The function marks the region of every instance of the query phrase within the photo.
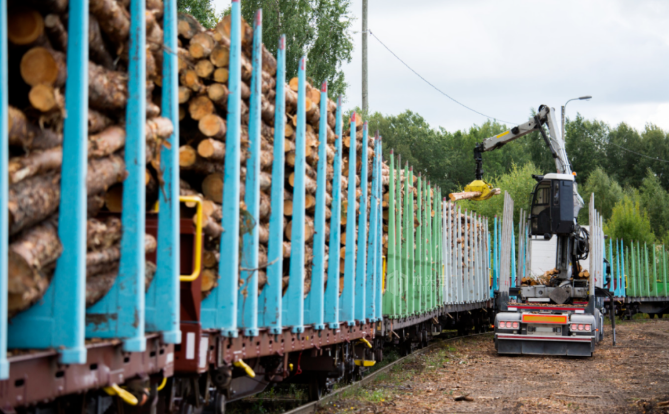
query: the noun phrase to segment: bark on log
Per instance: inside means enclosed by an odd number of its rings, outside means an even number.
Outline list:
[[[26,309],[42,297],[49,285],[52,271],[49,266],[55,263],[62,251],[62,246],[58,237],[56,219],[52,218],[22,233],[9,245],[8,266],[8,290],[9,294],[8,313],[10,318],[19,312]]]
[[[92,158],[100,158],[108,156],[120,149],[125,145],[126,132],[122,127],[113,126],[106,129],[100,133],[89,137],[88,150],[88,156]]]
[[[115,0],[90,0],[89,5],[89,10],[98,20],[100,27],[115,45],[120,46],[124,44],[128,38],[130,26],[130,19],[129,12],[118,4]]]
[[[88,134],[95,134],[101,131],[106,128],[112,124],[112,120],[105,115],[93,109],[88,109]]]
[[[89,15],[89,51],[90,59],[97,64],[109,70],[114,70],[114,59],[108,50],[103,39],[98,19],[93,15]]]
[[[105,222],[95,219],[89,219],[87,222],[87,251],[106,249],[119,242],[122,235],[121,219],[112,216],[107,218]]]
[[[93,275],[87,275],[86,282],[86,307],[92,306],[104,297],[112,287],[118,274],[118,265],[109,266],[111,265],[106,264],[102,267],[109,269],[102,273]]]
[[[24,156],[14,157],[9,160],[8,170],[9,176],[9,184],[15,184],[27,178],[53,170],[60,168],[62,161],[62,147],[55,148],[42,151],[34,151]]]
[[[182,13],[178,13],[178,35],[186,39],[190,39],[198,33],[202,32],[205,30],[198,21],[192,16],[188,14]]]
[[[105,111],[112,109],[123,109],[127,102],[127,75],[117,72],[108,70],[89,61],[89,105],[98,110]]]
[[[116,155],[112,155],[108,157],[90,160],[88,165],[87,182],[87,188],[88,194],[96,194],[106,190],[113,184],[123,181],[127,174],[124,159]]]
[[[11,186],[9,190],[8,204],[9,220],[9,232],[10,236],[17,233],[22,230],[42,221],[57,210],[60,199],[60,174],[53,173],[27,179]]]

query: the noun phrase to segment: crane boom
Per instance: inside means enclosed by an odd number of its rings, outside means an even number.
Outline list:
[[[514,127],[500,134],[484,139],[481,143],[477,144],[474,150],[476,166],[476,179],[481,181],[483,176],[482,159],[482,153],[492,151],[500,148],[506,144],[535,131],[539,131],[543,139],[550,151],[555,161],[556,169],[557,174],[574,175],[566,153],[565,143],[558,131],[556,125],[555,111],[545,105],[541,105],[537,114],[525,123]],[[577,190],[576,182],[573,187],[574,197],[574,209],[576,214],[585,205]],[[544,127],[544,123],[547,127],[548,133]]]

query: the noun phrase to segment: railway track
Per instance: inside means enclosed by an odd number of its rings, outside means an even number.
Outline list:
[[[408,355],[398,359],[366,376],[362,379],[347,386],[337,390],[325,396],[318,400],[303,405],[286,412],[283,414],[308,414],[315,413],[317,409],[346,391],[369,383],[375,379],[379,375],[387,372],[395,366],[416,357],[427,353],[445,343],[453,340],[485,335],[492,335],[493,331],[481,333],[461,336],[455,336],[447,338],[439,338],[434,342],[426,347],[415,351]]]

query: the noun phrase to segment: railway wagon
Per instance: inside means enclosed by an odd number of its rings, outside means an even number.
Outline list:
[[[176,14],[176,1],[129,1],[129,9],[114,16],[127,16],[125,69],[124,97],[113,115],[123,127],[122,152],[114,153],[124,160],[121,183],[113,183],[122,195],[121,208],[92,209],[90,205],[92,110],[86,103],[98,98],[100,69],[92,65],[89,44],[93,16],[123,4],[112,0],[41,3],[47,11],[66,17],[67,37],[60,44],[67,70],[60,86],[64,92],[60,158],[56,198],[48,223],[61,246],[42,295],[16,313],[8,302],[12,269],[4,259],[0,268],[0,405],[3,410],[31,412],[86,410],[106,411],[115,404],[131,412],[199,410],[206,406],[224,412],[225,403],[256,393],[273,383],[284,381],[308,383],[311,397],[316,398],[340,379],[354,379],[383,358],[383,344],[398,345],[406,354],[442,329],[484,330],[493,313],[489,280],[490,252],[487,220],[442,201],[439,189],[390,156],[389,167],[382,162],[381,137],[372,138],[355,114],[346,125],[351,136],[346,140],[341,105],[328,100],[326,84],[319,91],[320,107],[315,178],[309,178],[307,113],[313,114],[313,88],[307,99],[306,58],[302,58],[295,88],[295,117],[287,116],[288,87],[285,77],[285,39],[278,44],[274,92],[275,97],[271,168],[260,171],[265,107],[261,13],[250,28],[240,17],[240,3],[234,0],[228,28],[227,100],[218,113],[225,116],[226,132],[217,137],[225,144],[225,155],[216,170],[223,178],[221,205],[218,280],[203,296],[204,250],[214,227],[205,212],[206,198],[184,194],[179,146],[187,140],[180,132],[180,98],[179,24],[191,21]],[[11,56],[37,46],[33,43],[7,47],[8,4],[0,3],[0,257],[6,258],[29,229],[16,230],[12,207],[18,182],[9,167],[16,158],[44,153],[15,147],[14,123],[6,121],[17,113],[9,103]],[[91,218],[120,224],[122,234],[104,226],[102,233],[117,234],[115,275],[93,304],[89,304],[91,272]],[[284,171],[287,119],[293,121],[294,171],[290,249],[286,256],[284,212],[286,177]],[[260,215],[262,172],[271,171],[271,211],[266,235]],[[158,147],[150,148],[147,129],[157,128],[156,112],[170,123]],[[160,17],[163,40],[154,52],[146,29],[156,27],[146,12]],[[153,85],[146,82],[151,60],[162,61]],[[149,169],[160,186],[151,205],[149,195]],[[260,238],[266,238],[266,262],[259,262]],[[313,219],[305,214],[308,196],[314,198]],[[331,118],[335,118],[334,139],[327,135]],[[334,173],[325,165],[330,157]],[[260,290],[261,271],[266,279]],[[158,168],[148,168],[158,158]],[[330,155],[328,142],[336,148]]]

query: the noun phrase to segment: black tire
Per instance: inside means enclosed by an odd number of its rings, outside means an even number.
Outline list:
[[[214,399],[214,413],[217,414],[225,414],[226,408],[226,395],[220,392],[217,392]]]

